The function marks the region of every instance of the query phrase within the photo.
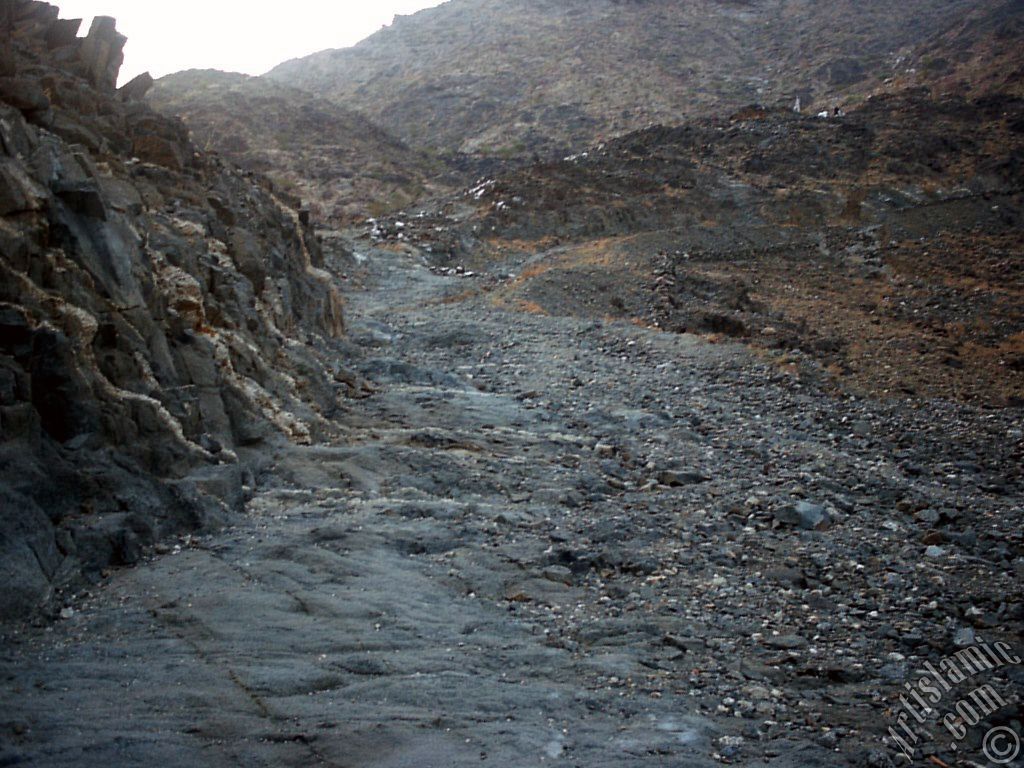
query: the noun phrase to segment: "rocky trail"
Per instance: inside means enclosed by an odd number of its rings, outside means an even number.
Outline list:
[[[1009,469],[1022,429],[1011,410],[978,410],[942,401],[858,400],[828,391],[811,363],[781,369],[746,347],[645,329],[630,323],[552,317],[494,308],[473,285],[489,278],[438,275],[411,247],[372,248],[357,240],[365,257],[347,294],[352,366],[374,385],[372,394],[349,405],[334,443],[281,447],[266,460],[245,512],[221,532],[181,539],[70,601],[59,622],[10,633],[0,647],[0,765],[93,766],[517,766],[890,765],[898,754],[882,741],[903,685],[923,663],[981,639],[1021,647],[1021,487]],[[1019,666],[997,672],[992,685],[1011,695],[1024,685]],[[952,765],[957,756],[937,731],[921,747]]]

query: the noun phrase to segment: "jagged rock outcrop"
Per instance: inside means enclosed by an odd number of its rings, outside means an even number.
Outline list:
[[[0,598],[0,619],[32,614],[62,587],[72,587],[107,565],[137,561],[143,548],[164,536],[216,521],[242,498],[254,466],[245,459],[252,446],[279,439],[305,441],[323,430],[344,389],[317,350],[325,351],[344,331],[341,302],[307,218],[283,203],[271,182],[195,151],[181,122],[163,117],[139,100],[149,85],[145,77],[114,89],[124,40],[110,19],[98,18],[85,38],[76,38],[77,22],[59,19],[56,7],[29,0],[2,0],[0,18],[4,39],[0,78],[0,577],[6,586]]]

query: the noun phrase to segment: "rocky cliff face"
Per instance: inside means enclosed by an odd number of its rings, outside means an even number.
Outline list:
[[[361,115],[332,102],[269,79],[212,71],[190,71],[159,79],[147,97],[160,112],[182,118],[200,148],[214,150],[249,169],[264,173],[307,203],[316,217],[344,225],[406,206],[425,194],[436,194],[445,189],[446,170],[441,163],[411,149]]]
[[[319,431],[344,388],[318,355],[343,333],[342,307],[305,214],[287,206],[270,182],[195,151],[182,123],[159,115],[139,100],[151,82],[146,75],[115,91],[124,40],[110,19],[98,18],[85,38],[76,37],[79,22],[58,19],[58,8],[29,0],[5,0],[0,7],[0,339],[0,580],[0,618],[32,613],[55,592],[112,563],[130,563],[159,538],[212,522],[241,499],[253,467],[244,460],[249,447],[277,439],[308,440]]]
[[[749,103],[792,105],[798,96],[806,110],[844,103],[846,93],[863,94],[905,69],[913,49],[939,32],[961,22],[965,14],[1002,6],[1006,0],[910,0],[902,3],[856,0],[823,3],[812,0],[514,0],[454,0],[404,19],[350,49],[329,51],[278,66],[270,76],[358,109],[411,144],[467,152],[525,156],[584,145],[656,123],[675,124],[687,118],[726,113]]]

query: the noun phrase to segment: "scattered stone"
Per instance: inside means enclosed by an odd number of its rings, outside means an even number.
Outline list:
[[[660,484],[672,487],[679,487],[709,482],[712,478],[700,472],[693,471],[664,470],[658,474],[657,479]]]
[[[953,638],[953,642],[956,647],[962,648],[974,645],[976,642],[976,637],[974,629],[967,627],[962,627],[955,631]]]
[[[781,525],[798,528],[810,531],[814,530],[819,531],[827,530],[832,524],[831,516],[823,506],[804,501],[799,501],[792,504],[784,505],[773,512],[774,519]]]
[[[766,637],[763,642],[767,647],[782,650],[797,650],[805,648],[809,645],[808,641],[804,638],[796,635],[781,635]]]
[[[923,523],[930,525],[934,525],[938,523],[940,519],[940,513],[933,509],[929,508],[916,513],[915,517]]]
[[[571,569],[563,566],[547,566],[543,571],[543,575],[547,580],[571,586],[573,582],[573,573]]]

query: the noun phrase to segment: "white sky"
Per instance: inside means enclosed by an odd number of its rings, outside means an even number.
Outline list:
[[[281,62],[325,49],[351,46],[391,22],[396,14],[403,15],[440,4],[442,0],[290,0],[269,3],[238,0],[174,0],[168,3],[149,0],[49,0],[61,8],[61,18],[84,18],[81,34],[86,33],[94,14],[116,17],[118,30],[128,37],[120,83],[148,70],[155,77],[190,68],[210,68],[261,75]]]

